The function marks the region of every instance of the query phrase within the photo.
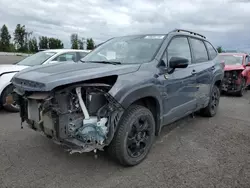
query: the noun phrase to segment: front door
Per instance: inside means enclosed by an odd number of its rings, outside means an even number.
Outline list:
[[[163,119],[165,124],[171,123],[172,122],[191,113],[196,107],[196,103],[195,94],[197,89],[196,86],[196,78],[195,74],[192,74],[192,66],[190,65],[186,68],[181,68],[175,69],[174,73],[167,73],[159,77],[164,84],[163,100],[164,115]],[[182,57],[188,59],[191,64],[191,55],[189,43],[187,38],[183,36],[184,37],[174,37],[171,41],[167,48],[164,54],[163,59],[167,67],[169,60],[173,57]]]

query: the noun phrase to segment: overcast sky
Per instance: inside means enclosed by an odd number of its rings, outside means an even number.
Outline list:
[[[70,33],[77,33],[82,37],[92,37],[98,43],[115,36],[130,34],[149,33],[166,33],[175,28],[179,28],[190,29],[205,35],[216,46],[221,45],[228,49],[235,49],[250,50],[250,2],[246,0],[70,0],[0,0],[0,25],[6,24],[12,33],[17,23],[23,24],[37,36],[43,35],[60,38],[68,48],[70,44]]]

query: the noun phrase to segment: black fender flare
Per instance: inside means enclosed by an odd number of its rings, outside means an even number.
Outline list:
[[[210,88],[210,94],[212,91],[212,89],[215,84],[217,81],[221,81],[222,82],[224,75],[225,74],[217,73],[213,78],[211,87]],[[220,89],[220,88],[219,87],[219,89]]]
[[[160,92],[155,85],[151,85],[144,85],[139,88],[133,89],[135,90],[130,90],[123,95],[119,102],[123,107],[124,108],[126,109],[132,104],[138,100],[143,99],[141,98],[151,97],[155,99],[157,105],[156,107],[157,111],[156,124],[156,134],[158,135],[159,132],[162,124],[163,106],[161,94]]]

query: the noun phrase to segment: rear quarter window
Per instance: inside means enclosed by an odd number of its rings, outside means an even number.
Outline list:
[[[208,52],[210,57],[210,59],[214,59],[217,55],[217,51],[215,49],[209,42],[205,41],[205,43],[207,47]]]

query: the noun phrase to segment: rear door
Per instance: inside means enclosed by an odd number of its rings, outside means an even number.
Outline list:
[[[196,74],[196,78],[197,90],[196,94],[197,104],[198,104],[197,108],[200,108],[209,101],[211,82],[212,84],[212,79],[213,71],[215,68],[212,59],[213,56],[216,57],[212,54],[211,59],[204,41],[202,39],[192,38],[190,37],[189,39],[191,46],[193,58],[193,73]],[[207,45],[212,45],[209,43],[207,43]],[[211,48],[211,46],[208,47]]]

